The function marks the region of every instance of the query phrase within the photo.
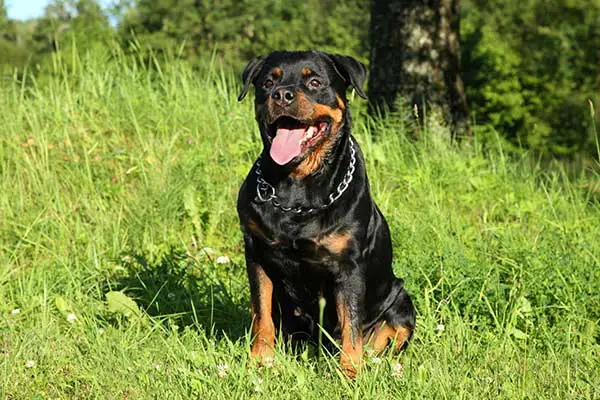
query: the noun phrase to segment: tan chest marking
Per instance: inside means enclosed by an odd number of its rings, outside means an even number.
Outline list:
[[[342,253],[347,249],[351,242],[353,238],[353,231],[352,229],[340,232],[334,232],[322,237],[317,240],[317,244],[327,249],[330,253],[338,255]]]
[[[249,218],[248,223],[248,229],[257,237],[261,240],[271,245],[280,243],[279,242],[279,241],[271,239],[268,236],[255,220]]]

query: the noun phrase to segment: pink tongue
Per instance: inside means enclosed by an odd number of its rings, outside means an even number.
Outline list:
[[[278,128],[276,135],[272,142],[270,152],[271,158],[280,165],[285,165],[301,153],[301,146],[300,141],[302,140],[305,130],[304,128],[296,129],[292,129]]]

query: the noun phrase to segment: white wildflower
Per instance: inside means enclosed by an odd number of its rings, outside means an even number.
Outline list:
[[[161,364],[155,363],[154,362],[153,367],[154,369],[158,371],[161,369]]]
[[[227,264],[231,262],[230,258],[227,256],[223,255],[218,257],[217,258],[215,262],[218,264]]]
[[[34,368],[36,364],[35,361],[31,360],[26,361],[26,365],[25,363],[26,368]]]
[[[437,324],[436,329],[439,332],[444,332],[445,330],[445,325],[440,323],[441,324]]]
[[[371,357],[370,360],[373,364],[381,364],[382,360],[381,358],[377,357]]]
[[[254,379],[253,380],[252,384],[253,383],[255,393],[256,392],[261,392],[262,390],[263,379],[259,377],[258,377]]]
[[[73,313],[68,313],[67,317],[66,318],[69,323],[73,323],[77,320],[77,316]]]
[[[18,308],[16,308],[11,311],[11,315],[16,315],[20,313],[22,311]]]
[[[226,377],[228,374],[228,370],[229,368],[227,364],[218,364],[216,365],[217,373],[218,377],[222,379]]]
[[[391,376],[399,378],[403,376],[404,369],[402,365],[399,363],[395,363],[392,367],[392,369]]]

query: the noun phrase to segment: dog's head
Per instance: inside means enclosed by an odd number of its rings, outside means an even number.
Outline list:
[[[351,57],[314,51],[305,52],[274,52],[265,57],[257,57],[249,62],[242,75],[243,87],[238,99],[242,100],[248,92],[251,84],[255,85],[255,104],[256,118],[259,124],[263,142],[273,161],[280,165],[299,164],[312,154],[324,150],[326,144],[334,143],[336,138],[345,122],[347,113],[346,90],[352,85],[361,97],[366,98],[362,88],[366,77],[366,69],[364,65]]]

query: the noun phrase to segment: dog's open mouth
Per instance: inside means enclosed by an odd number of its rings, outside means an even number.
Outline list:
[[[271,157],[278,165],[284,165],[296,158],[304,154],[311,148],[325,138],[330,126],[330,122],[324,121],[304,122],[287,116],[278,119],[269,127],[270,139],[272,139],[270,153]]]

